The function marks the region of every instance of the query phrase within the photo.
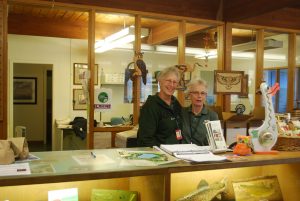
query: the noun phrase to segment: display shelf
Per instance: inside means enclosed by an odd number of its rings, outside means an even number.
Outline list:
[[[116,149],[93,150],[99,158],[106,156],[114,162],[108,163],[101,159],[99,164],[93,164],[81,166],[73,159],[75,155],[89,154],[91,150],[62,151],[48,152],[32,152],[42,160],[29,162],[31,166],[40,163],[51,163],[55,171],[52,173],[34,173],[30,175],[16,176],[0,177],[0,200],[23,200],[20,198],[29,197],[25,200],[46,200],[47,192],[56,189],[76,187],[79,189],[79,200],[88,200],[90,195],[91,189],[96,188],[131,190],[137,190],[140,194],[140,200],[147,201],[155,200],[162,201],[175,200],[196,188],[197,184],[201,179],[205,179],[210,182],[218,180],[222,177],[227,176],[230,180],[272,174],[277,175],[282,188],[284,200],[292,200],[300,195],[299,189],[300,187],[300,172],[298,171],[300,167],[300,152],[281,152],[276,155],[255,155],[242,157],[243,160],[232,162],[205,163],[197,164],[191,164],[183,161],[157,166],[140,167],[123,165]],[[134,148],[128,150],[153,150],[149,148]],[[14,192],[20,193],[21,197],[18,197]],[[181,185],[184,180],[185,186]]]

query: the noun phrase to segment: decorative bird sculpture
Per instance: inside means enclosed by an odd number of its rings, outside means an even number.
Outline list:
[[[146,69],[146,65],[144,61],[143,60],[143,54],[142,52],[138,52],[138,54],[136,51],[137,58],[136,63],[137,66],[141,72],[142,80],[144,85],[146,85],[147,81],[147,76],[148,70]]]
[[[260,86],[260,91],[262,95],[263,100],[265,104],[265,119],[263,124],[259,127],[255,129],[249,129],[249,132],[252,138],[252,142],[254,151],[257,153],[263,152],[264,153],[272,153],[271,149],[275,144],[277,140],[278,132],[276,124],[276,120],[272,101],[272,96],[276,94],[276,93],[280,88],[278,83],[276,83],[273,87],[269,88],[267,84],[264,81]]]

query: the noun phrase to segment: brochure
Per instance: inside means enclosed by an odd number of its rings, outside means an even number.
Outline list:
[[[208,121],[205,123],[208,135],[208,141],[212,149],[213,154],[214,153],[219,153],[228,151],[225,139],[223,133],[220,121],[218,120],[214,120],[216,121]]]
[[[121,150],[117,150],[120,156],[126,161],[120,164],[134,165],[137,166],[153,166],[165,164],[177,161],[179,160],[165,153],[158,151],[135,151]]]

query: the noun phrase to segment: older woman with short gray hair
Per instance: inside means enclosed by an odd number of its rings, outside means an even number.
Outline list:
[[[191,101],[191,105],[187,107],[183,108],[182,112],[183,122],[183,139],[182,143],[192,143],[196,144],[200,146],[207,146],[208,144],[207,135],[207,131],[203,121],[208,120],[218,120],[218,114],[211,110],[205,105],[207,94],[207,82],[201,79],[197,79],[193,80],[188,84],[187,89],[188,96],[189,96]]]
[[[181,142],[182,138],[181,132],[182,128],[182,123],[181,112],[182,108],[180,104],[177,100],[173,95],[179,83],[180,75],[176,67],[169,67],[160,72],[158,76],[158,82],[160,87],[160,91],[155,95],[149,96],[146,102],[142,107],[139,119],[139,127],[137,139],[138,146],[160,146],[160,144],[177,144]]]

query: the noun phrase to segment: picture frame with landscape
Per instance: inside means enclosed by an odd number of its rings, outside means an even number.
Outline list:
[[[14,77],[13,82],[13,103],[16,104],[37,104],[37,78],[35,77]]]

